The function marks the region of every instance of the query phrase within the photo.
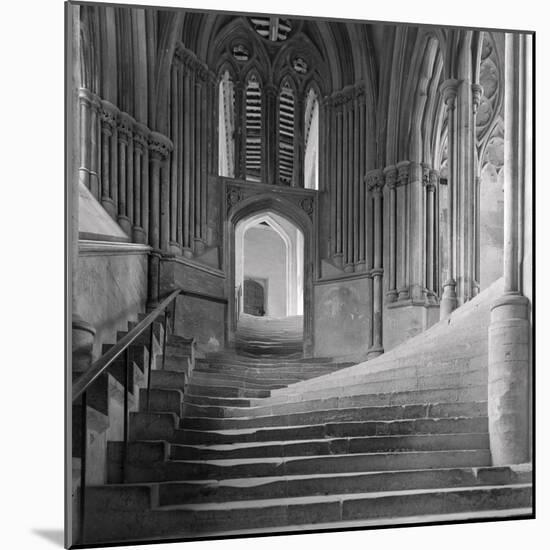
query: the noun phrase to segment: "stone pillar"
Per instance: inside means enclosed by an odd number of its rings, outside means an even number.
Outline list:
[[[127,193],[127,149],[133,126],[133,119],[128,115],[124,113],[120,113],[119,117],[118,132],[118,214],[117,221],[124,232],[131,238],[131,223],[128,216]]]
[[[441,91],[447,107],[448,127],[448,147],[449,151],[448,166],[449,177],[448,182],[448,240],[447,244],[448,252],[448,272],[443,283],[443,292],[440,303],[440,320],[448,317],[452,311],[457,307],[457,302],[455,272],[455,240],[456,236],[455,225],[455,216],[454,207],[456,192],[456,175],[455,156],[453,149],[455,146],[455,140],[454,135],[456,123],[455,118],[455,104],[457,93],[457,81],[453,79],[449,79],[443,83]]]
[[[358,105],[359,113],[358,117],[359,125],[359,172],[358,174],[359,186],[359,260],[355,271],[366,271],[366,265],[366,184],[365,180],[366,170],[366,135],[365,131],[366,125],[366,103],[365,90],[361,87],[358,93]]]
[[[432,299],[437,292],[435,285],[435,248],[435,192],[437,181],[437,174],[433,169],[429,173],[429,178],[426,187],[427,196],[426,199],[426,254],[426,286],[430,294],[427,298]]]
[[[342,156],[343,152],[343,120],[342,103],[338,98],[335,105],[336,111],[336,138],[335,142],[336,148],[336,175],[335,179],[336,185],[336,195],[335,199],[336,205],[336,251],[334,255],[334,262],[337,267],[342,267],[343,263],[342,215],[343,207],[342,198],[343,200],[342,187],[342,168],[343,160]]]
[[[191,240],[191,202],[192,174],[192,116],[191,103],[194,95],[191,80],[190,71],[186,68],[184,76],[184,98],[183,125],[184,127],[183,178],[183,255],[187,258],[191,258],[193,254]]]
[[[89,180],[90,190],[93,196],[100,202],[101,194],[99,173],[100,165],[99,167],[100,138],[100,121],[101,101],[95,96],[93,96],[90,106],[90,110],[89,133],[90,131],[89,142],[90,150],[89,167],[90,171],[89,176]]]
[[[194,202],[191,207],[194,213],[194,230],[193,249],[196,254],[200,254],[202,250],[201,233],[201,211],[202,213],[201,203],[202,193],[201,195],[202,169],[202,141],[201,137],[202,111],[201,107],[202,103],[202,85],[197,71],[195,74],[195,103],[194,120],[195,160],[194,197]]]
[[[159,277],[162,237],[166,235],[165,240],[167,245],[166,224],[161,233],[161,200],[165,197],[168,185],[167,171],[165,166],[172,147],[171,141],[163,135],[153,131],[149,138],[149,158],[150,162],[149,183],[150,187],[149,216],[149,244],[152,248],[149,258],[148,289],[148,299],[147,308],[151,310],[158,305],[159,295]],[[161,198],[161,186],[163,189]]]
[[[530,94],[525,92],[529,89],[531,77],[531,37],[523,34],[507,33],[505,39],[505,84],[504,217],[504,294],[492,306],[488,351],[488,409],[490,446],[493,465],[519,464],[530,460],[529,407],[530,375],[530,302],[522,293],[520,271],[523,258],[520,245],[523,197],[526,188],[531,186],[530,148],[531,130],[526,123],[530,118]]]
[[[353,102],[348,95],[345,112],[346,116],[345,161],[344,167],[346,176],[344,180],[346,191],[346,200],[344,204],[344,218],[346,222],[345,245],[345,264],[344,271],[349,273],[354,272],[354,263],[353,252],[354,244],[353,239],[354,235],[353,226],[355,222],[354,215],[354,200],[353,159],[353,129],[354,123]]]
[[[360,206],[360,192],[361,182],[359,170],[359,149],[360,145],[359,134],[359,114],[358,97],[355,93],[353,104],[353,181],[353,253],[354,271],[358,270],[358,266],[360,258],[360,241],[359,236],[361,231]]]
[[[389,236],[388,273],[388,290],[386,294],[386,298],[387,302],[396,302],[398,295],[397,289],[396,268],[396,199],[397,169],[395,166],[389,166],[384,169],[385,183],[389,193],[389,209],[388,230]]]
[[[90,187],[90,151],[91,147],[90,140],[90,113],[91,107],[94,97],[87,89],[80,89],[78,99],[80,123],[80,153],[79,176],[79,181],[89,189]]]
[[[111,157],[112,149],[112,141],[117,123],[118,109],[113,105],[106,101],[102,101],[101,112],[100,111],[102,135],[101,144],[101,186],[102,190],[101,199],[101,203],[104,208],[115,221],[117,217],[117,206],[113,198],[113,178]]]
[[[208,74],[203,67],[201,73],[202,86],[201,93],[201,112],[200,131],[201,139],[200,182],[199,186],[200,198],[200,235],[199,254],[203,253],[207,244],[207,201],[208,179],[208,158],[209,154],[208,139],[208,129],[209,107],[207,99],[208,97]]]
[[[380,170],[373,170],[367,174],[367,179],[368,185],[373,197],[374,246],[373,265],[371,272],[373,280],[372,316],[373,338],[372,346],[368,351],[368,358],[373,358],[383,353],[382,324],[383,294],[383,273],[382,250],[382,190],[384,183],[383,172]]]
[[[148,146],[147,142],[148,128],[141,124],[135,123],[134,144],[134,221],[132,229],[133,241],[139,243],[146,243],[146,236],[144,226],[144,188],[147,188],[147,182],[144,171],[145,155]]]
[[[399,260],[399,265],[395,267],[397,271],[398,301],[405,301],[409,299],[408,259],[409,252],[408,249],[408,203],[409,161],[403,161],[397,164],[397,180],[398,192],[396,197],[397,203],[397,218],[398,222],[399,246],[396,255]]]
[[[177,214],[178,202],[177,198],[178,172],[180,168],[178,164],[179,136],[179,114],[180,106],[178,101],[179,91],[178,70],[174,64],[171,69],[170,78],[170,121],[171,137],[174,144],[174,153],[171,157],[170,170],[169,210],[169,250],[173,253],[178,255],[181,251],[177,242]]]

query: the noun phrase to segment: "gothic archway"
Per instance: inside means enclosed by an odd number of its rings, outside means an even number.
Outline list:
[[[255,215],[273,212],[284,218],[294,225],[302,232],[304,239],[303,306],[303,336],[304,340],[303,351],[305,357],[313,356],[313,280],[314,252],[313,223],[309,213],[279,192],[275,193],[264,192],[238,201],[231,205],[227,214],[225,225],[225,238],[224,249],[225,267],[227,275],[227,295],[229,299],[226,340],[231,347],[234,343],[235,338],[237,306],[236,301],[235,253],[236,247],[235,228],[240,221]]]

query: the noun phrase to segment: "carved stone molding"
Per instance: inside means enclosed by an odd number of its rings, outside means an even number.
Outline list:
[[[149,136],[148,145],[151,156],[152,159],[156,159],[165,160],[173,149],[173,144],[171,140],[164,135],[157,132],[152,132]]]
[[[440,89],[440,93],[442,94],[444,101],[447,106],[448,110],[454,110],[458,87],[459,82],[455,79],[447,79],[441,84]]]
[[[410,165],[409,161],[403,161],[397,164],[398,175],[397,178],[398,186],[407,185],[409,182],[409,175]]]
[[[106,132],[112,132],[116,128],[117,124],[118,117],[120,113],[119,109],[111,103],[105,100],[104,99],[101,103],[100,115],[101,119],[102,127]]]
[[[473,110],[474,114],[476,114],[480,104],[483,93],[483,87],[479,84],[476,83],[472,84],[472,94]]]
[[[118,127],[117,125],[119,140],[127,142],[133,137],[133,132],[135,123],[135,119],[126,113],[120,113],[118,119]]]
[[[381,192],[384,185],[384,172],[380,169],[370,170],[366,175],[365,178],[367,185],[368,190],[374,193]]]
[[[311,219],[312,216],[314,211],[314,202],[312,197],[306,197],[300,201],[300,205],[301,207]]]
[[[385,182],[389,189],[393,189],[397,186],[398,171],[396,166],[392,165],[384,168]]]
[[[234,187],[227,187],[226,191],[226,195],[227,213],[244,198],[244,194],[241,189]]]

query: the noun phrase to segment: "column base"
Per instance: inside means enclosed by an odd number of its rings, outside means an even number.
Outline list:
[[[340,253],[338,253],[333,256],[333,261],[335,266],[341,269],[343,266],[343,255]]]
[[[189,259],[193,258],[193,251],[189,248],[187,247],[183,247],[182,251],[184,257]]]
[[[144,231],[143,228],[137,226],[133,226],[132,231],[132,238],[133,242],[141,244],[146,244],[146,236]]]
[[[398,294],[397,290],[394,289],[389,291],[386,294],[386,303],[391,303],[396,302],[398,298]]]
[[[117,208],[115,202],[109,197],[105,196],[101,198],[101,203],[103,207],[108,214],[113,220],[117,221]]]
[[[408,288],[401,288],[397,290],[398,294],[398,301],[402,301],[409,300],[410,297],[409,290]]]
[[[125,216],[118,216],[117,221],[122,230],[123,230],[130,238],[132,234],[131,229],[131,224],[129,218]]]
[[[179,244],[175,242],[171,241],[169,244],[169,252],[172,254],[178,255],[178,256],[182,254],[182,250]]]
[[[372,346],[367,352],[366,356],[367,360],[373,359],[384,353],[384,351],[383,347],[379,346]]]
[[[206,246],[204,242],[200,239],[195,239],[194,242],[194,246],[195,254],[197,255],[201,255],[205,250]]]
[[[355,267],[354,264],[346,264],[344,267],[344,272],[347,273],[352,273],[355,271]]]
[[[529,300],[520,294],[510,293],[503,296],[496,301],[491,310],[491,321],[489,326],[488,355],[488,410],[490,447],[493,465],[497,466],[522,463],[530,461],[530,403],[530,337]]]
[[[355,264],[355,272],[365,272],[366,270],[366,263],[363,259],[363,261],[360,261]]]
[[[456,287],[456,282],[452,279],[450,279],[444,283],[443,288],[443,292],[442,297],[440,303],[440,319],[444,319],[448,317],[457,306],[457,298],[455,289]]]

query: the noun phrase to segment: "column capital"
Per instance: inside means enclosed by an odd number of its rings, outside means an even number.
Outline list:
[[[384,185],[384,174],[382,169],[375,169],[368,172],[365,177],[365,180],[367,184],[367,188],[372,192],[376,194],[376,193],[380,193]]]
[[[131,139],[133,135],[133,131],[135,123],[135,119],[126,113],[121,112],[118,117],[118,126],[117,126],[119,137],[123,142],[127,142]]]
[[[173,144],[171,140],[164,135],[157,132],[151,132],[149,136],[148,144],[152,160],[164,160],[168,158],[169,154],[173,149]]]
[[[439,178],[440,176],[439,171],[432,169],[429,172],[429,180],[428,189],[429,191],[433,191],[435,189],[439,182]]]
[[[83,104],[89,107],[92,107],[94,103],[98,101],[97,97],[94,93],[89,90],[85,88],[80,88],[78,91],[78,98],[81,104]]]
[[[396,164],[398,173],[397,180],[397,186],[407,185],[409,182],[410,161],[402,161]]]
[[[116,128],[117,124],[118,117],[120,112],[118,108],[114,105],[106,100],[101,100],[100,116],[102,125],[102,129],[106,132],[112,132]]]
[[[144,124],[136,122],[134,125],[134,133],[133,137],[134,141],[134,146],[139,150],[144,150],[148,147],[148,143],[149,137],[151,133],[150,129]]]
[[[440,87],[440,91],[447,106],[448,110],[453,110],[455,106],[455,101],[457,96],[459,81],[455,79],[447,79],[442,83]]]
[[[385,178],[385,183],[389,189],[395,189],[397,184],[398,170],[395,165],[391,165],[384,168],[383,170]]]
[[[422,173],[422,184],[426,187],[430,185],[430,167],[426,164],[422,163],[421,165]]]

